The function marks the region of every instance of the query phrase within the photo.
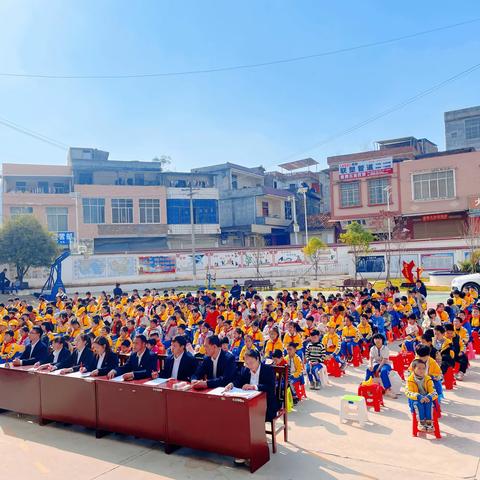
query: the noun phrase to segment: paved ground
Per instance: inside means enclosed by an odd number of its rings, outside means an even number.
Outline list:
[[[396,479],[421,478],[426,480],[469,479],[479,478],[480,430],[480,362],[477,358],[461,386],[448,394],[441,421],[442,439],[413,438],[410,432],[411,422],[404,396],[396,400],[386,400],[386,408],[380,413],[369,412],[370,422],[363,428],[353,424],[340,425],[338,418],[339,397],[345,393],[355,392],[363,374],[363,368],[352,369],[341,379],[333,379],[335,386],[309,393],[309,399],[302,402],[291,416],[290,443],[281,442],[278,454],[272,456],[269,463],[256,472],[255,477],[261,479]],[[171,456],[164,455],[161,444],[113,434],[97,441],[92,432],[82,428],[62,426],[54,423],[40,428],[31,418],[7,413],[0,415],[0,447],[2,463],[0,478],[64,480],[124,480],[191,479],[200,480],[253,478],[245,468],[232,466],[231,459],[181,448]]]

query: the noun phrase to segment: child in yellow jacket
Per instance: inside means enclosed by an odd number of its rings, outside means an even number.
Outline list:
[[[433,403],[438,397],[433,384],[432,378],[426,374],[426,364],[423,360],[415,359],[412,363],[412,372],[407,379],[405,389],[405,393],[409,401],[409,405],[412,412],[415,411],[420,424],[420,430],[429,431],[433,431],[432,411]]]

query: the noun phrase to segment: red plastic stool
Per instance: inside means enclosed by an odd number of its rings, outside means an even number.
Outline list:
[[[367,359],[369,358],[370,350],[370,345],[364,342],[361,345],[361,353],[363,358]]]
[[[386,335],[387,333],[387,338],[388,342],[392,343],[394,340],[394,336],[392,332],[393,331],[387,330]]]
[[[305,389],[305,384],[300,381],[298,381],[293,384],[297,399],[299,400],[306,399],[307,397]]]
[[[390,355],[389,359],[392,363],[393,367],[393,371],[394,370],[398,373],[402,380],[405,380],[404,373],[404,364],[403,357],[399,354],[395,355]]]
[[[459,362],[455,362],[454,370],[454,374],[457,374],[460,370],[460,366]]]
[[[402,338],[402,333],[399,327],[398,326],[394,326],[392,329],[395,341]]]
[[[408,352],[400,352],[403,362],[404,370],[408,370],[411,364],[415,358],[415,354],[414,352],[410,352],[406,351]]]
[[[437,410],[438,403],[439,402],[435,401],[433,411],[433,422],[434,428],[433,432],[420,432],[427,434],[434,434],[437,439],[442,438],[441,434],[438,420],[439,418],[439,414]],[[412,419],[412,433],[414,437],[417,437],[419,432],[418,426],[418,422],[415,410],[413,410]]]
[[[362,361],[362,357],[360,351],[360,347],[357,345],[356,344],[353,348],[352,353],[353,353],[351,362],[354,367],[357,367],[361,365]]]
[[[327,369],[327,371],[328,375],[336,377],[341,377],[344,373],[340,367],[337,361],[332,357],[331,357],[325,362]]]
[[[478,332],[477,331],[473,331],[472,333],[472,337],[473,347],[475,350],[476,354],[479,354],[480,356],[480,337]]]
[[[468,360],[474,360],[476,357],[475,350],[474,350],[472,342],[469,342],[466,348],[467,356]]]
[[[443,382],[446,390],[452,390],[456,384],[456,381],[454,375],[454,369],[451,367],[449,367],[444,375]]]
[[[381,412],[381,406],[384,406],[383,397],[383,388],[378,384],[374,384],[368,385],[360,385],[358,388],[358,396],[361,396],[365,398],[367,408],[373,407],[375,412]]]

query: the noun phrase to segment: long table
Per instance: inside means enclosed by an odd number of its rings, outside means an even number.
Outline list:
[[[40,417],[41,410],[39,376],[33,372],[30,366],[10,368],[5,368],[3,364],[0,370],[0,409],[5,410],[14,411],[18,413]]]
[[[147,380],[115,382],[102,377],[96,378],[68,376],[33,371],[31,367],[15,367],[9,369],[0,367],[0,409],[37,416],[42,424],[50,420],[79,425],[95,429],[98,438],[109,432],[120,433],[165,442],[165,453],[170,453],[177,447],[187,447],[250,460],[250,471],[254,472],[269,460],[269,450],[266,439],[265,426],[266,397],[264,392],[251,399],[211,395],[209,390],[198,391],[194,390],[182,391],[174,389],[175,381],[169,381],[160,385],[147,385]]]

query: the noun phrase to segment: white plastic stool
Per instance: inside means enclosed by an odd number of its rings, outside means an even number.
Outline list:
[[[350,420],[351,421],[358,421],[361,426],[365,426],[364,425],[368,420],[368,414],[366,406],[365,398],[361,396],[353,395],[344,395],[341,400],[340,413],[340,421],[343,422]]]

